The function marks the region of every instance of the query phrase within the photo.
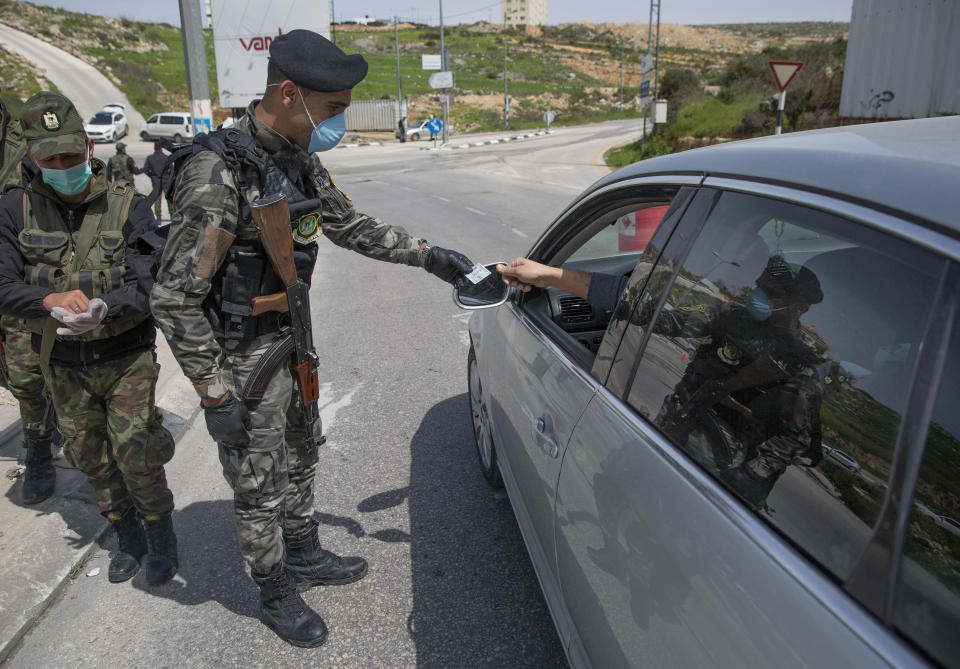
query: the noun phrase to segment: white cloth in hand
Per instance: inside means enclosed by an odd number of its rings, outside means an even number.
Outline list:
[[[67,327],[57,328],[56,333],[63,336],[78,335],[91,331],[100,325],[106,315],[108,308],[101,298],[95,298],[89,301],[87,310],[79,313],[73,313],[59,306],[52,309],[50,315]]]

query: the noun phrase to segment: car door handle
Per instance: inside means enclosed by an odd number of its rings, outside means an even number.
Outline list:
[[[547,414],[533,420],[533,432],[538,444],[543,452],[553,458],[557,458],[559,454],[559,448],[557,442],[549,433],[552,433],[552,421]]]

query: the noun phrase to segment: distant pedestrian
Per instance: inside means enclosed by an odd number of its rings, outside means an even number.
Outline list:
[[[400,142],[403,143],[406,141],[406,129],[405,125],[406,117],[404,116],[399,120],[398,125],[397,137]]]
[[[143,173],[150,177],[152,190],[149,199],[153,199],[153,205],[155,216],[158,221],[161,220],[162,200],[162,190],[161,177],[163,169],[167,161],[167,156],[163,151],[163,144],[157,140],[154,144],[154,152],[147,157],[143,170]]]

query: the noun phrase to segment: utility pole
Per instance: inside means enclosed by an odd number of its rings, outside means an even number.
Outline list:
[[[622,109],[623,103],[624,75],[624,53],[625,41],[621,36],[621,50],[620,73],[620,91],[619,108]],[[625,42],[634,43],[635,38],[630,38]]]
[[[196,0],[179,0],[184,54],[191,113],[195,135],[212,130],[212,113],[205,47],[202,25],[201,7]]]
[[[397,120],[398,122],[403,118],[402,107],[402,82],[400,68],[400,53],[399,46],[398,17],[394,16],[395,30],[395,42],[396,58],[397,80],[398,93],[397,104]]]
[[[330,0],[330,20],[331,42],[336,45],[335,30],[335,11],[334,0]]]
[[[502,29],[504,58],[503,72],[504,94],[504,104],[503,117],[505,128],[509,128],[509,108],[508,85],[507,52],[507,36],[506,32],[507,12],[504,7],[503,14],[503,25]]]
[[[659,52],[660,20],[660,1],[656,0],[656,15],[657,27],[656,38],[654,80],[654,93],[653,97],[654,103],[658,98],[658,74]]]
[[[449,71],[446,51],[444,45],[444,28],[443,21],[442,0],[439,0],[440,43],[441,53],[441,67],[444,72]],[[443,124],[442,131],[442,143],[446,144],[448,137],[448,99],[447,90],[445,87],[442,91],[442,120]]]
[[[647,57],[651,52],[652,33],[654,9],[656,9],[657,19],[657,55],[659,46],[659,23],[660,13],[659,0],[651,0],[649,13],[648,24]],[[645,153],[645,145],[647,133],[647,125],[650,115],[651,106],[655,104],[657,98],[656,94],[657,74],[655,70],[654,90],[650,96],[645,110],[643,130],[641,144],[641,160]]]
[[[622,109],[623,103],[623,87],[624,65],[624,41],[622,36],[620,40],[621,44],[620,74],[620,86],[619,105],[619,109]]]

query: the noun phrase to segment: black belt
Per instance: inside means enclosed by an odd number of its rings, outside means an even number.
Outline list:
[[[148,318],[140,324],[129,330],[108,338],[89,341],[71,341],[59,340],[55,342],[51,353],[50,364],[54,366],[71,367],[81,367],[122,357],[133,352],[150,348],[154,345],[156,334],[155,326],[152,318]],[[39,354],[41,347],[42,335],[33,332],[31,339],[32,349]]]

